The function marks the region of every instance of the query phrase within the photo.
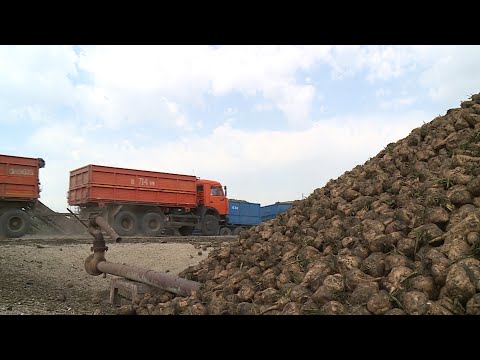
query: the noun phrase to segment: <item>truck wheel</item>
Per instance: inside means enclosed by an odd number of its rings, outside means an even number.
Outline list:
[[[133,212],[125,210],[120,212],[115,216],[114,223],[114,228],[118,235],[123,236],[130,236],[134,235],[137,231],[137,218]]]
[[[190,236],[192,235],[195,228],[192,226],[183,226],[179,228],[179,231],[182,236]]]
[[[233,234],[234,235],[239,235],[242,230],[243,232],[244,228],[242,227],[238,227],[234,229]]]
[[[31,224],[31,220],[29,216],[23,211],[18,209],[15,209],[6,211],[0,218],[0,225],[4,230],[5,236],[13,238],[19,238],[23,236],[30,230]]]
[[[161,214],[157,213],[148,213],[142,217],[142,229],[144,233],[148,236],[158,236],[162,234],[165,227],[165,222],[164,218]]]
[[[217,218],[213,215],[205,215],[205,216],[202,223],[202,234],[209,236],[211,236],[218,235],[219,229],[219,222]]]
[[[227,236],[232,235],[232,233],[231,229],[227,227],[224,227],[220,229],[220,231],[219,235],[223,236]]]

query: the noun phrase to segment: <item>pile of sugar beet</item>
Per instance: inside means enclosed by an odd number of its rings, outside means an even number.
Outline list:
[[[468,101],[414,130],[404,139],[387,145],[378,155],[313,192],[308,198],[298,201],[286,212],[267,222],[242,232],[235,242],[212,251],[206,260],[180,273],[181,277],[201,282],[201,289],[188,297],[176,297],[171,293],[146,294],[144,299],[131,305],[128,311],[138,314],[286,314],[421,314],[480,314],[480,93]]]

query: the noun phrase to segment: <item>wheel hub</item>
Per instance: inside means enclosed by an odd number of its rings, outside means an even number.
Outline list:
[[[132,222],[128,219],[123,219],[121,222],[122,227],[124,227],[126,229],[130,229],[132,226]]]
[[[150,220],[148,223],[149,228],[152,230],[158,230],[160,227],[160,225],[158,221],[154,220]]]
[[[21,226],[22,221],[21,220],[20,218],[16,217],[12,217],[9,222],[9,227],[14,230],[18,230]]]

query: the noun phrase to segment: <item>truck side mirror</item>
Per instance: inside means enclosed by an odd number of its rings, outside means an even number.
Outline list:
[[[227,186],[224,186],[225,197],[226,196],[227,198]]]

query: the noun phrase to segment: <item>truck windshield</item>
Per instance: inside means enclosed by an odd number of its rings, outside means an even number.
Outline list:
[[[221,187],[222,186],[212,186],[211,189],[211,195],[214,196],[223,196],[223,191]]]

